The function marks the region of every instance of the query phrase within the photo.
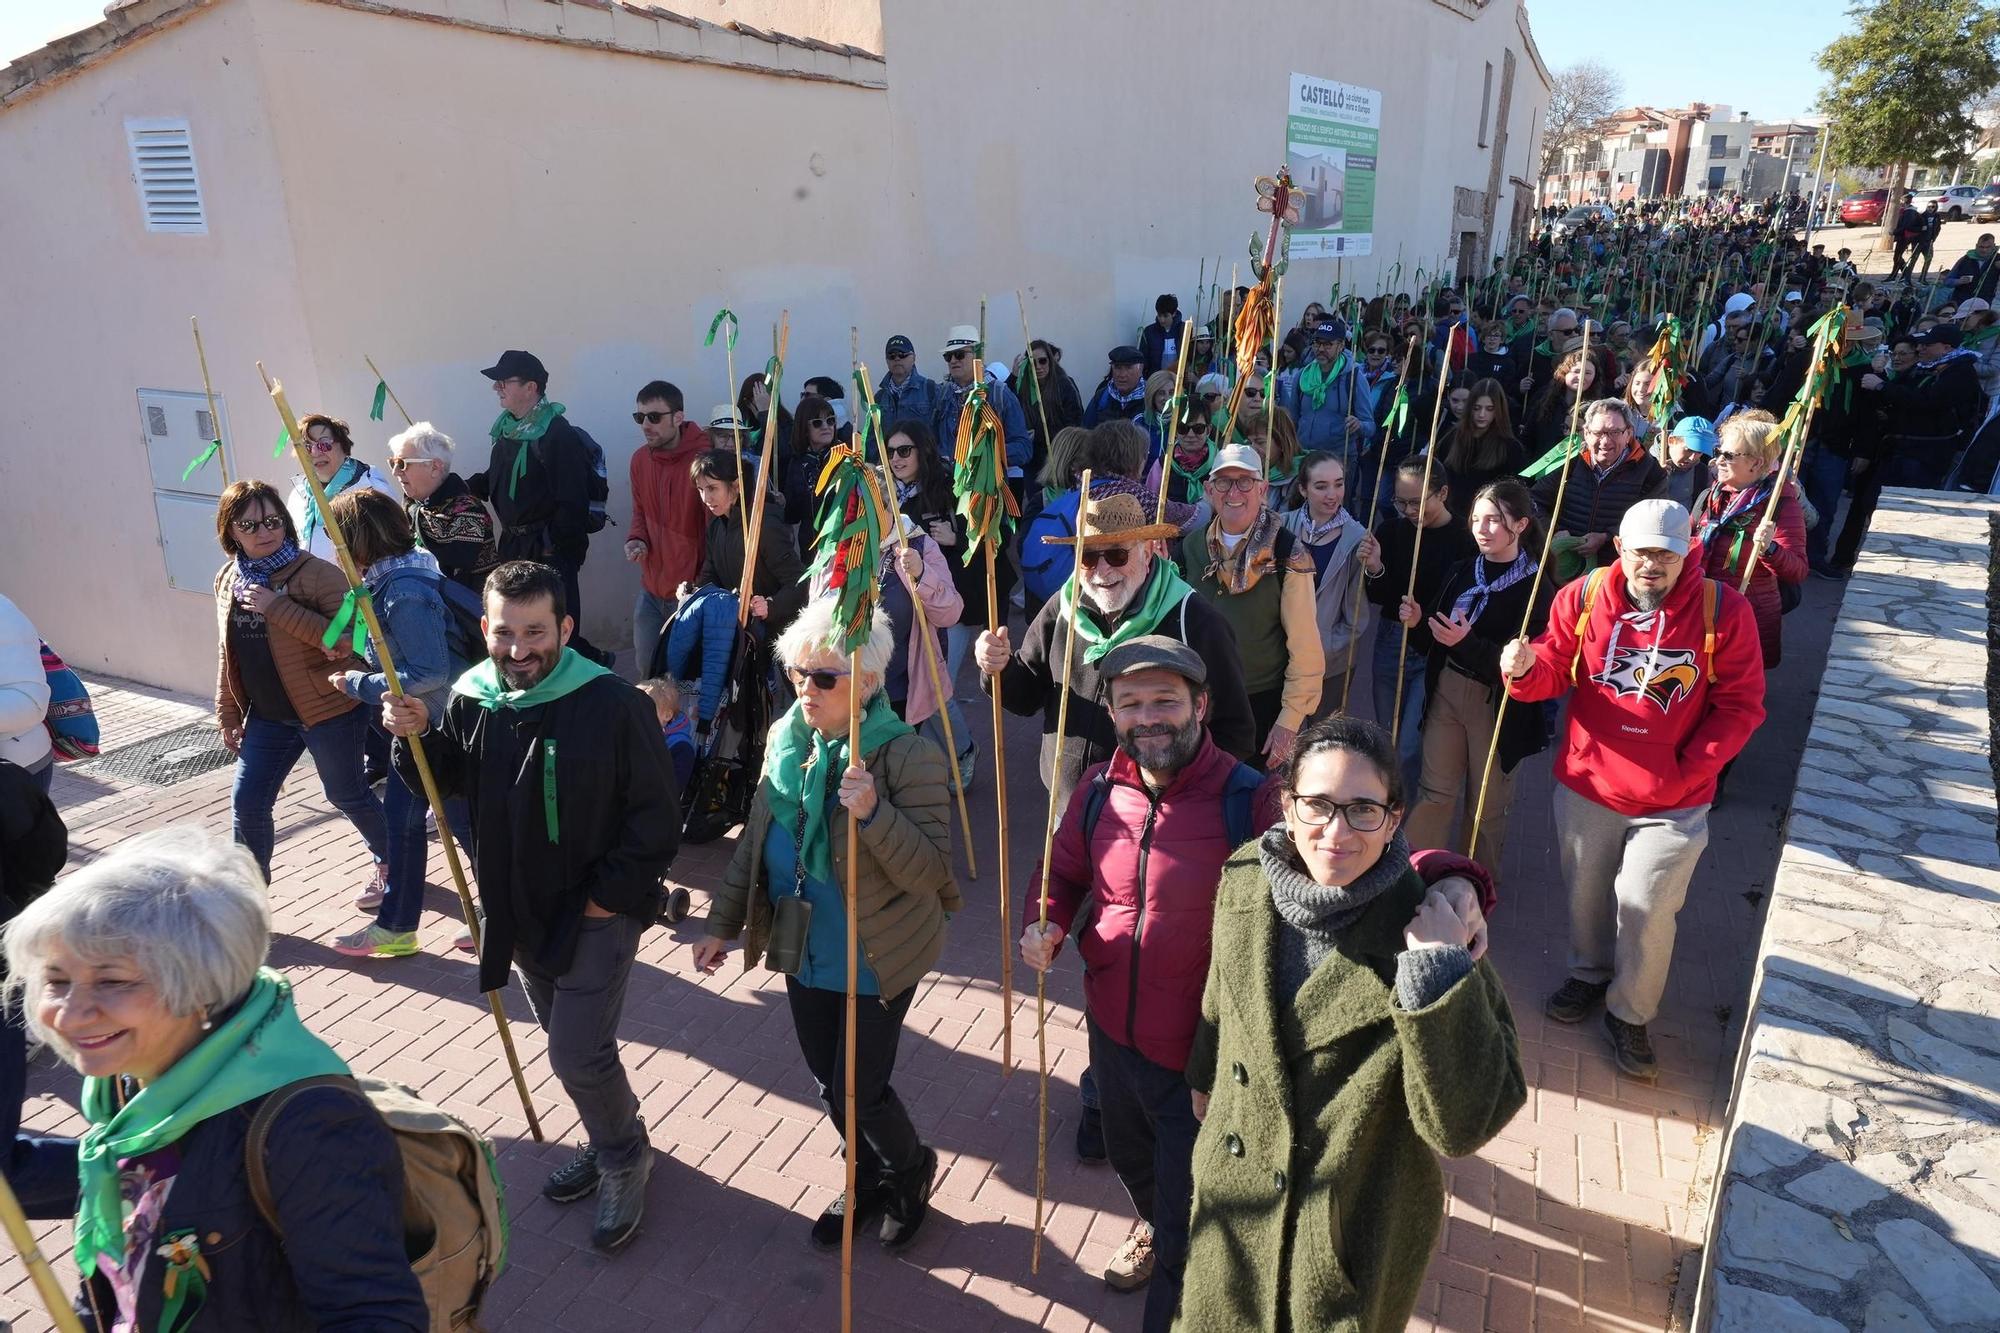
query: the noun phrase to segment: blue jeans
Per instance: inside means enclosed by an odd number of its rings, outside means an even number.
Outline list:
[[[1402,698],[1402,722],[1396,740],[1403,773],[1406,800],[1413,802],[1421,772],[1420,730],[1425,694],[1425,656],[1413,647],[1403,661],[1405,682]],[[1372,687],[1375,718],[1385,731],[1390,730],[1395,703],[1395,668],[1404,637],[1402,624],[1386,613],[1376,623],[1372,656]]]
[[[1800,465],[1800,483],[1808,502],[1818,513],[1818,523],[1807,532],[1807,552],[1810,565],[1816,569],[1825,567],[1828,562],[1836,513],[1851,463],[1817,442],[1807,448]]]
[[[969,791],[976,778],[980,733],[974,729],[987,719],[981,714],[979,722],[968,720],[956,692],[943,711],[950,723],[952,738],[956,742],[960,781]],[[968,625],[954,625],[944,631],[947,642],[938,666],[945,679],[956,685],[958,670],[968,654],[973,640],[984,627]],[[918,729],[943,751],[947,750],[942,722],[935,714]]]
[[[633,613],[633,643],[635,655],[635,669],[641,679],[654,675],[655,651],[665,624],[672,615],[676,599],[657,597],[642,588],[637,597]]]
[[[1178,1308],[1188,1247],[1192,1202],[1192,1156],[1200,1125],[1193,1113],[1191,1091],[1182,1072],[1161,1066],[1114,1040],[1092,1020],[1088,1021],[1091,1064],[1097,1082],[1107,1157],[1131,1198],[1136,1214],[1153,1228],[1154,1273],[1148,1285],[1141,1329],[1146,1333],[1168,1333]]]
[[[362,756],[368,709],[357,707],[309,728],[297,722],[276,722],[253,715],[245,719],[232,796],[234,840],[251,851],[268,881],[275,837],[273,819],[275,801],[289,773],[302,755],[311,752],[326,799],[350,819],[378,864],[388,863],[389,845],[383,807],[363,782]]]

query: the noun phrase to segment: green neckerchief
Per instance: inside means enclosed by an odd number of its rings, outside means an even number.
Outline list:
[[[1200,486],[1205,478],[1217,451],[1216,446],[1210,441],[1206,446],[1206,455],[1200,463],[1192,468],[1183,467],[1178,458],[1178,445],[1167,452],[1167,456],[1172,475],[1183,478],[1191,490]]]
[[[1843,393],[1843,411],[1851,412],[1854,387],[1859,375],[1854,372],[1867,373],[1872,369],[1873,354],[1866,348],[1858,348],[1836,363],[1833,374],[1833,382],[1839,384]]]
[[[521,444],[509,471],[508,492],[510,499],[516,497],[518,483],[525,474],[529,450],[526,445],[541,438],[554,418],[565,413],[564,404],[544,398],[528,419],[520,419],[504,409],[491,428],[490,434],[495,440],[506,439]]]
[[[796,701],[773,730],[767,748],[762,781],[774,826],[786,830],[799,827],[800,808],[804,806],[804,823],[798,855],[807,875],[827,884],[833,882],[827,802],[812,795],[825,792],[829,774],[838,775],[856,761],[849,758],[847,732],[830,739],[807,723]],[[885,693],[879,692],[867,704],[861,720],[861,760],[884,744],[914,730],[892,711]]]
[[[1993,340],[2000,332],[2000,323],[1996,323],[1963,335],[1959,346],[1966,348],[1975,347]]]
[[[1581,440],[1579,436],[1571,435],[1564,438],[1518,474],[1525,480],[1531,480],[1554,471],[1580,452]]]
[[[1511,343],[1523,334],[1531,331],[1534,325],[1534,319],[1532,315],[1525,320],[1518,322],[1510,318],[1503,324],[1503,330],[1506,341]]]
[[[1126,641],[1152,633],[1168,612],[1193,590],[1181,575],[1176,565],[1169,560],[1156,560],[1147,587],[1136,602],[1128,606],[1121,620],[1108,634],[1098,624],[1095,612],[1080,604],[1075,622],[1078,635],[1083,643],[1085,662],[1095,662]],[[1073,574],[1056,596],[1066,600],[1077,575]]]
[[[1349,368],[1349,359],[1347,351],[1344,347],[1330,370],[1322,370],[1318,358],[1313,356],[1301,371],[1298,381],[1302,395],[1309,401],[1313,410],[1322,410],[1329,389]]]
[[[524,690],[514,690],[506,685],[495,662],[490,657],[461,674],[452,684],[450,692],[472,699],[481,707],[490,711],[533,707],[562,698],[598,677],[612,674],[608,669],[583,657],[572,648],[564,647],[555,668],[539,682]]]
[[[1295,458],[1288,469],[1281,470],[1274,466],[1269,469],[1267,480],[1273,488],[1281,489],[1291,484],[1298,474],[1301,459]]]
[[[349,1073],[348,1066],[332,1049],[306,1029],[294,1008],[290,983],[272,969],[262,967],[236,1011],[120,1108],[115,1080],[90,1076],[83,1080],[82,1109],[91,1126],[78,1141],[79,1201],[74,1230],[76,1267],[87,1278],[95,1274],[100,1254],[123,1261],[125,1256],[119,1163],[172,1145],[200,1123],[303,1078]]]

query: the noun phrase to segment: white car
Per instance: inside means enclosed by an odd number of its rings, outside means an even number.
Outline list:
[[[1956,185],[1915,191],[1912,205],[1921,213],[1933,202],[1937,203],[1938,212],[1948,220],[1957,221],[1969,216],[1974,202],[1982,192],[1982,187],[1974,185]]]

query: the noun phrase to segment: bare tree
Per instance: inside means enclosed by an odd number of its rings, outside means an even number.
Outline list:
[[[1624,90],[1622,78],[1603,63],[1585,59],[1555,73],[1542,142],[1541,174],[1545,177],[1559,171],[1565,152],[1584,146],[1596,128],[1616,110]]]

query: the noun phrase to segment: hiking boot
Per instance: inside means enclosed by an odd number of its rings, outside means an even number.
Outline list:
[[[1142,1288],[1150,1281],[1154,1267],[1153,1232],[1150,1226],[1142,1224],[1113,1256],[1103,1271],[1104,1281],[1114,1290],[1128,1293]]]
[[[569,1203],[585,1198],[598,1188],[600,1181],[596,1147],[587,1145],[579,1154],[550,1174],[543,1187],[543,1196],[556,1203]]]
[[[919,1165],[893,1176],[887,1182],[884,1219],[879,1233],[882,1245],[891,1252],[900,1252],[913,1244],[929,1210],[929,1199],[936,1182],[939,1160],[935,1150],[925,1145]]]
[[[1608,983],[1593,983],[1571,977],[1545,1002],[1545,1014],[1550,1018],[1563,1023],[1580,1023],[1602,1002],[1608,990]]]
[[[600,1252],[613,1253],[620,1249],[638,1233],[643,1218],[646,1186],[653,1165],[653,1150],[647,1145],[636,1163],[628,1168],[602,1173],[602,1188],[592,1235],[592,1246]]]
[[[366,913],[374,913],[380,906],[386,894],[386,867],[378,862],[373,869],[373,877],[369,883],[357,896],[353,903],[357,910]]]
[[[1629,1024],[1607,1012],[1605,1016],[1605,1025],[1611,1042],[1614,1058],[1621,1071],[1630,1077],[1646,1080],[1657,1079],[1658,1067],[1645,1024]]]
[[[1103,1135],[1101,1114],[1097,1108],[1085,1106],[1082,1110],[1076,1136],[1076,1152],[1079,1162],[1090,1165],[1102,1164],[1108,1159]]]
[[[813,1224],[810,1235],[813,1248],[823,1251],[838,1250],[841,1246],[846,1197],[843,1190]],[[858,1235],[863,1227],[886,1211],[890,1192],[889,1183],[880,1179],[872,1181],[857,1179],[856,1187],[857,1209],[855,1217],[855,1230]]]
[[[416,932],[394,932],[377,925],[371,925],[351,935],[337,938],[333,946],[336,953],[352,957],[389,958],[410,956],[419,952]]]

